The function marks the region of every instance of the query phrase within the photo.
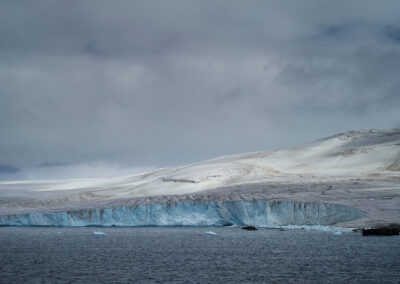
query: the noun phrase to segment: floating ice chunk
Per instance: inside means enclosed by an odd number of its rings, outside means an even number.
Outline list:
[[[93,234],[93,235],[98,236],[105,236],[106,234],[106,233],[98,231],[94,231]]]
[[[216,233],[212,231],[207,231],[209,232],[204,232],[204,234],[211,235],[218,235]]]
[[[338,231],[336,231],[332,234],[337,235],[341,235],[342,233],[343,232],[336,230]]]

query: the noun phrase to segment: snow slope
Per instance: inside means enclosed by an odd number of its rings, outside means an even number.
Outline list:
[[[34,181],[4,182],[0,183],[0,215],[7,216],[34,213],[103,208],[118,208],[128,203],[132,206],[171,203],[187,198],[191,201],[195,197],[197,203],[214,201],[225,202],[248,200],[265,200],[270,199],[295,202],[331,203],[354,207],[366,213],[362,216],[357,215],[365,224],[394,221],[399,214],[400,141],[400,128],[387,130],[363,130],[346,132],[297,147],[282,150],[248,153],[222,157],[181,167],[157,169],[135,175],[103,179]],[[391,206],[390,212],[378,213],[375,207],[387,207],[384,200]],[[351,221],[339,217],[334,223]],[[362,189],[353,185],[356,182],[363,185]],[[343,187],[342,193],[336,189],[338,185]],[[249,205],[247,210],[254,210],[253,205]],[[371,198],[377,198],[376,206]],[[3,216],[1,224],[7,224]],[[352,198],[346,199],[346,194]]]

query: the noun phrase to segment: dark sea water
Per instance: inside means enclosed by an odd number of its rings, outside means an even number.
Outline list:
[[[246,231],[239,228],[195,228],[183,227],[161,228],[66,228],[0,227],[0,283],[7,283],[248,283],[400,283],[400,237],[362,237],[360,233],[351,232],[336,236],[331,232],[296,230],[287,230],[283,231],[263,229],[256,231]],[[107,236],[94,236],[93,231],[104,231]],[[218,235],[205,235],[206,231],[214,231]]]

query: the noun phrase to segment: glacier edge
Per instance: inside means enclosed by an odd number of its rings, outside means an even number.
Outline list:
[[[202,202],[188,201],[184,202],[128,206],[97,208],[92,208],[46,212],[35,212],[20,214],[0,216],[0,226],[217,226],[232,225],[275,226],[298,225],[313,225],[328,226],[343,222],[351,221],[365,217],[365,213],[360,210],[347,206],[330,203],[304,202],[267,200],[258,200],[254,201],[243,200],[239,201],[214,201]]]

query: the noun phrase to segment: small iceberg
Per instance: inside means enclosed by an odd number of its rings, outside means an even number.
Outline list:
[[[341,235],[342,233],[343,232],[336,230],[338,231],[336,231],[332,234],[337,235]]]
[[[105,236],[106,234],[106,233],[98,231],[94,231],[93,234],[93,235],[98,236]]]
[[[204,234],[209,235],[217,235],[215,232],[209,231],[208,232],[204,232]]]

